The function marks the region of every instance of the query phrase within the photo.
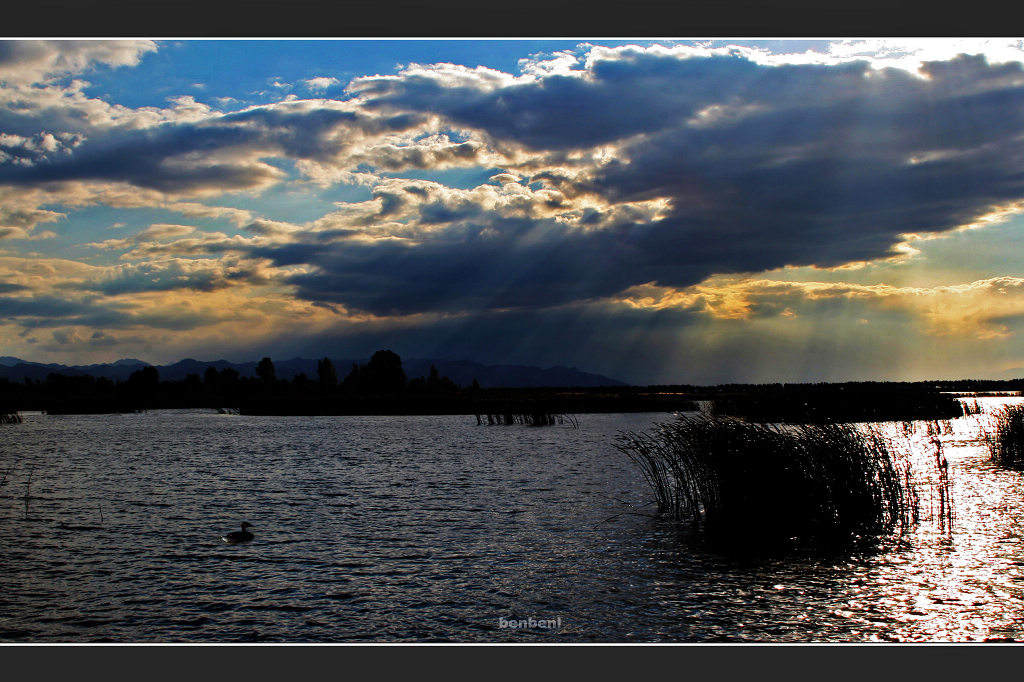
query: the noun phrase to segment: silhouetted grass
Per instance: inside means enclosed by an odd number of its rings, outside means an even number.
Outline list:
[[[911,484],[909,467],[890,453],[884,440],[876,434],[862,432],[847,424],[785,426],[745,422],[737,419],[700,414],[657,425],[655,434],[621,433],[616,446],[638,465],[653,490],[659,512],[667,518],[702,525],[707,539],[716,544],[737,547],[775,546],[792,542],[842,543],[889,534],[907,528],[917,521],[918,500]]]
[[[952,532],[953,516],[953,509],[950,497],[951,490],[948,467],[948,462],[943,452],[943,445],[937,434],[932,434],[930,442],[933,448],[936,467],[938,474],[937,488],[938,496],[938,510],[933,509],[933,513],[938,521],[940,529],[948,532]]]
[[[504,412],[495,414],[476,414],[477,425],[511,425],[516,424],[532,426],[542,426],[561,425],[568,423],[574,428],[578,428],[578,421],[573,415],[555,414],[540,412]]]
[[[988,441],[992,461],[998,465],[1018,469],[1024,469],[1024,404],[1007,407],[996,414],[996,429],[995,434],[989,436]]]
[[[977,398],[970,403],[963,401],[963,410],[965,416],[970,416],[980,414],[984,411],[980,404],[978,403]]]

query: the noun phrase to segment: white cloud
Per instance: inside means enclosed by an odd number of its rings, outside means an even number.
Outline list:
[[[322,93],[330,88],[340,84],[338,79],[331,77],[316,77],[302,81],[308,90],[314,93]]]
[[[98,65],[117,67],[137,65],[146,54],[157,51],[157,42],[150,40],[0,40],[0,82],[7,87],[47,83],[70,74],[82,73]]]

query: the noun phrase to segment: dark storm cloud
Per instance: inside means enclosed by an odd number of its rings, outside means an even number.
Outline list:
[[[601,227],[593,212],[578,223],[593,222],[594,229],[575,229],[546,218],[510,220],[497,213],[428,202],[419,205],[413,221],[448,226],[416,244],[392,241],[278,246],[258,253],[280,264],[312,263],[318,270],[292,278],[302,297],[383,313],[552,305],[610,295],[639,283],[691,286],[713,273],[756,272],[788,265],[830,266],[891,256],[906,233],[941,232],[961,227],[1024,195],[1024,73],[1019,65],[990,65],[978,56],[925,65],[926,79],[897,69],[873,70],[868,64],[767,66],[735,56],[681,59],[674,56],[638,53],[595,62],[587,79],[556,75],[499,87],[470,87],[465,79],[448,87],[444,74],[425,71],[358,82],[353,90],[371,107],[394,114],[404,110],[427,111],[500,140],[535,150],[585,149],[595,144],[621,143],[612,161],[590,167],[581,162],[569,177],[556,169],[531,178],[572,198],[589,194],[613,203],[663,199],[669,208],[659,220]],[[402,195],[381,193],[384,217],[408,209]]]
[[[459,124],[485,130],[494,137],[518,143],[537,150],[559,149],[589,146],[678,124],[718,88],[740,88],[756,71],[756,66],[744,60],[730,59],[724,62],[686,61],[639,57],[625,67],[614,63],[598,65],[591,80],[566,75],[552,75],[540,80],[489,90],[476,89],[463,84],[451,88],[438,73],[414,73],[402,78],[360,79],[352,90],[366,98],[368,107],[378,109],[427,111],[441,115]]]
[[[185,191],[208,188],[226,190],[247,188],[276,177],[277,170],[264,164],[248,163],[167,163],[190,153],[208,154],[222,150],[255,147],[261,140],[260,132],[239,127],[207,127],[195,125],[183,125],[112,135],[83,143],[77,153],[69,157],[57,158],[25,168],[6,166],[0,167],[0,184],[29,185],[58,181],[81,180],[126,182],[140,187],[169,192]]]
[[[27,185],[58,181],[81,180],[125,182],[140,187],[172,193],[210,190],[229,191],[255,187],[282,178],[283,172],[257,158],[271,156],[319,161],[329,160],[352,139],[364,134],[377,134],[402,130],[420,121],[415,113],[372,118],[336,109],[280,105],[226,115],[196,123],[170,123],[142,130],[101,133],[81,144],[72,156],[52,156],[39,160],[30,167],[0,166],[0,184]]]
[[[612,295],[633,284],[655,278],[658,267],[633,246],[640,238],[631,232],[650,232],[646,227],[579,233],[553,221],[491,217],[486,224],[466,224],[460,239],[431,240],[412,246],[402,241],[323,243],[315,242],[271,246],[254,249],[250,255],[273,260],[277,265],[312,264],[318,270],[290,277],[288,281],[298,287],[298,295],[309,300],[333,302],[380,314],[405,314],[429,310],[446,311],[496,309],[512,307],[543,307]],[[688,263],[672,262],[670,267],[687,272],[696,282],[712,272],[710,267],[693,258]]]
[[[865,62],[833,66],[763,66],[737,55],[681,59],[669,55],[625,52],[620,58],[597,60],[585,77],[556,74],[495,89],[447,85],[443,72],[413,72],[403,78],[359,78],[350,89],[365,98],[367,108],[389,111],[423,111],[439,114],[458,124],[487,131],[493,137],[537,150],[580,148],[616,141],[638,134],[677,128],[708,105],[744,102],[787,102],[802,106],[821,97],[845,100],[865,94],[865,73],[871,70]],[[876,95],[897,94],[903,83],[870,84]]]
[[[867,63],[766,65],[737,54],[681,58],[667,50],[594,50],[582,76],[554,74],[518,79],[457,67],[414,67],[395,76],[356,79],[344,105],[319,101],[282,103],[188,123],[170,123],[146,130],[93,135],[66,154],[36,161],[32,167],[0,166],[0,183],[23,184],[79,179],[120,181],[173,193],[258,187],[285,176],[267,157],[313,161],[347,171],[345,149],[370,167],[427,166],[508,153],[507,176],[528,174],[519,207],[478,194],[380,180],[366,211],[337,224],[287,230],[258,246],[224,242],[224,247],[285,266],[314,266],[288,279],[304,299],[382,314],[540,307],[600,299],[647,282],[684,287],[714,274],[756,272],[792,265],[832,266],[890,256],[906,234],[955,230],[1024,195],[1024,73],[1020,64],[994,65],[977,56],[926,64],[920,76],[896,69],[875,70]],[[468,142],[403,146],[384,141],[430,122]],[[223,282],[183,273],[152,285],[210,290]],[[626,220],[624,202],[661,201],[662,210]],[[139,277],[104,284],[119,293],[150,285]],[[195,244],[206,253],[217,250],[215,240]],[[606,156],[595,161],[596,146],[607,146]]]
[[[43,296],[22,298],[18,297],[5,296],[0,298],[0,319],[9,320],[32,317],[47,318],[67,318],[79,315],[82,311],[82,305],[64,298]]]

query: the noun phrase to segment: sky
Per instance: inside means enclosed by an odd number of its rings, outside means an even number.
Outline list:
[[[566,365],[636,384],[1010,378],[1024,376],[1024,45],[1020,39],[606,40],[0,40],[0,354],[37,362],[88,364],[135,357],[159,365],[189,357],[201,360],[309,357],[364,358],[385,347],[404,357],[462,359],[492,364]]]

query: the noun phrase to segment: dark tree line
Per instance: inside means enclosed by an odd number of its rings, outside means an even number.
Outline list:
[[[229,408],[252,414],[280,415],[427,414],[507,415],[512,414],[577,414],[599,412],[663,412],[695,410],[697,400],[710,402],[717,413],[761,421],[800,423],[952,418],[963,414],[963,407],[949,391],[1022,390],[1024,380],[999,381],[969,380],[934,382],[848,382],[842,383],[693,385],[571,388],[542,387],[522,389],[500,388],[481,389],[475,379],[470,387],[461,387],[431,367],[428,376],[408,378],[397,353],[380,349],[364,364],[353,364],[343,378],[329,357],[319,360],[315,377],[299,374],[289,380],[278,378],[271,358],[265,357],[258,363],[255,376],[241,376],[237,370],[208,368],[202,376],[193,373],[178,381],[161,381],[157,368],[146,367],[117,382],[105,378],[51,374],[43,381],[14,382],[0,377],[0,415],[12,416],[19,411],[40,410],[52,413],[109,413],[165,408]]]
[[[294,402],[310,408],[313,401],[351,401],[374,398],[400,398],[404,396],[438,397],[458,395],[463,389],[431,366],[430,376],[407,379],[400,356],[389,350],[379,350],[364,364],[354,364],[346,377],[339,382],[334,363],[327,356],[318,362],[317,375],[314,379],[301,372],[290,380],[277,378],[272,358],[265,357],[258,363],[255,377],[244,377],[235,369],[209,367],[201,377],[193,372],[180,381],[161,381],[156,367],[147,367],[132,373],[127,380],[116,382],[103,377],[75,376],[52,373],[43,382],[27,378],[22,383],[0,378],[0,412],[9,413],[28,410],[41,410],[52,413],[93,413],[126,412],[162,408],[213,407],[239,407],[270,408]]]
[[[851,382],[842,384],[775,384],[726,390],[714,398],[714,408],[717,414],[739,416],[755,421],[801,423],[897,421],[921,419],[950,419],[965,415],[963,405],[950,393],[944,393],[930,386],[906,383]]]

